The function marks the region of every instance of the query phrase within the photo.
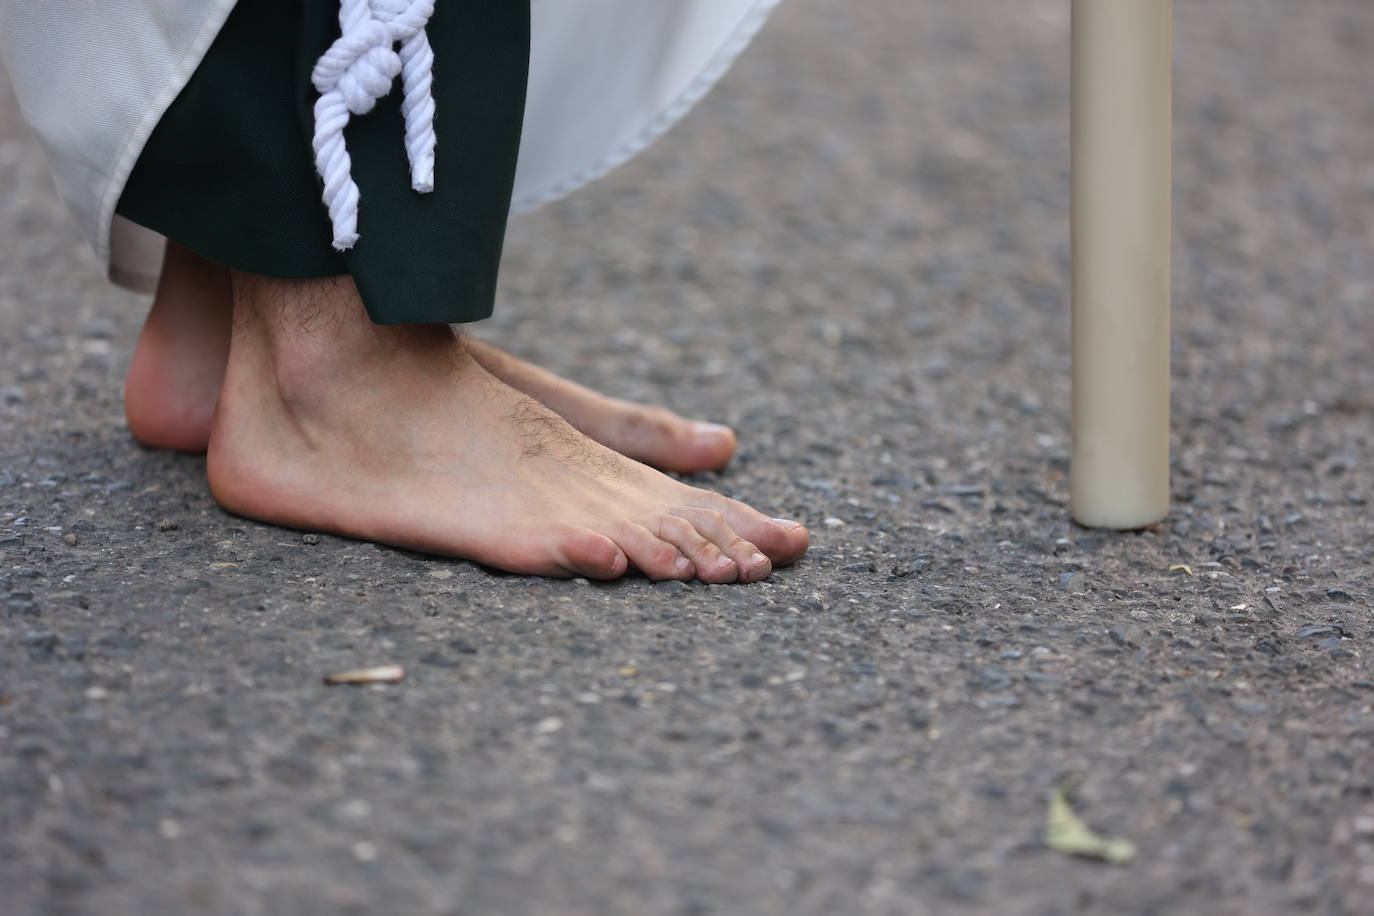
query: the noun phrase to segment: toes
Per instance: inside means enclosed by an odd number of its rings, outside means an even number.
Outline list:
[[[597,532],[584,528],[577,528],[563,534],[553,551],[557,566],[572,575],[578,575],[594,579],[615,579],[624,575],[630,565],[626,555],[613,540]]]
[[[678,516],[671,515],[660,518],[658,533],[660,538],[677,546],[680,551],[693,562],[698,580],[709,583],[718,584],[734,582],[739,576],[739,569],[734,560],[724,554],[716,544],[704,537],[690,521]]]
[[[666,409],[623,403],[608,435],[617,450],[667,470],[690,472],[719,469],[729,462],[736,449],[736,437],[731,429],[722,425],[689,421]]]
[[[809,545],[809,532],[805,527],[792,520],[770,518],[747,505],[707,491],[698,490],[702,503],[697,504],[717,511],[725,517],[731,528],[753,543],[770,558],[774,566],[783,566],[795,562],[805,553]]]
[[[780,518],[773,518],[764,520],[764,528],[759,533],[759,538],[767,543],[766,553],[772,551],[775,565],[788,565],[797,561],[806,553],[809,547],[809,530],[795,520]]]
[[[683,466],[671,469],[681,471],[718,470],[726,465],[734,455],[737,447],[737,439],[733,430],[727,426],[713,423],[684,421],[690,433],[690,441],[682,446]],[[692,466],[686,466],[689,461]]]
[[[655,535],[644,526],[628,522],[621,525],[615,540],[628,557],[630,562],[650,579],[661,580],[669,579],[686,580],[694,577],[696,570],[691,560],[681,552],[677,546]]]
[[[672,510],[673,514],[687,520],[707,539],[713,542],[722,553],[734,561],[739,571],[739,582],[753,582],[765,578],[772,572],[772,562],[753,543],[740,536],[731,526],[723,514],[714,510],[696,507],[679,507]]]

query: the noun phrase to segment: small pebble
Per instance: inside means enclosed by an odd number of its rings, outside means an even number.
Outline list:
[[[564,724],[562,719],[557,717],[550,717],[542,720],[535,725],[534,730],[536,734],[542,735],[555,733],[562,729]]]
[[[905,564],[894,566],[891,571],[891,576],[895,578],[903,578],[925,572],[929,568],[930,562],[925,559],[917,559]]]
[[[336,809],[337,815],[342,819],[358,821],[365,820],[372,815],[372,805],[366,799],[354,798],[340,804]]]
[[[108,339],[113,337],[115,333],[115,327],[113,323],[105,319],[93,319],[85,324],[83,330],[88,337],[102,339]]]
[[[1299,639],[1326,637],[1349,637],[1353,635],[1341,625],[1308,625],[1299,629],[1296,635]]]
[[[77,546],[79,543],[79,537],[75,534],[68,534],[63,536],[63,540],[70,546]]]
[[[680,580],[674,580],[670,579],[656,582],[654,586],[657,590],[671,593],[691,591],[691,587],[687,583]]]
[[[176,530],[179,528],[179,524],[174,521],[165,519],[156,523],[156,529],[160,532],[167,532]]]
[[[11,596],[6,603],[7,612],[12,615],[19,614],[30,616],[40,616],[41,613],[37,606],[31,599]]]
[[[19,646],[35,650],[41,650],[50,651],[56,647],[60,641],[57,634],[50,632],[28,631],[18,641]]]
[[[303,544],[312,546],[320,544],[320,538],[318,534],[312,533],[307,533],[302,535],[301,540]]]

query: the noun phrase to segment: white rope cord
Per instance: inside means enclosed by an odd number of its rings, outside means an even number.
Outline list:
[[[360,192],[351,175],[351,161],[342,134],[352,115],[365,115],[389,92],[397,75],[401,75],[404,95],[401,108],[405,121],[405,144],[410,164],[413,189],[424,194],[433,189],[436,139],[433,126],[435,107],[431,92],[433,55],[425,30],[436,0],[341,0],[339,19],[343,33],[315,64],[311,81],[321,94],[314,107],[315,129],[313,144],[316,166],[324,182],[323,198],[333,223],[333,247],[341,251],[352,247],[358,238],[357,219]]]

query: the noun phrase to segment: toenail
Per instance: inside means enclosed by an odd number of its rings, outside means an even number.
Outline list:
[[[768,558],[760,552],[755,552],[749,559],[750,565],[755,566],[761,566],[768,563]]]
[[[795,529],[801,527],[800,523],[790,519],[782,518],[773,518],[772,521],[790,529]]]
[[[684,557],[679,557],[674,564],[679,573],[683,573],[687,571],[690,565],[690,561]]]
[[[695,423],[695,436],[698,441],[703,442],[711,442],[726,437],[730,432],[730,428],[719,424],[709,423]]]

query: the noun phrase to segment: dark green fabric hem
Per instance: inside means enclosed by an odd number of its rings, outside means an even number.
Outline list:
[[[355,275],[354,279],[371,320],[380,325],[433,323],[451,324],[477,321],[492,317],[495,296],[495,277],[489,273],[476,271],[416,271],[406,274],[406,291],[415,298],[404,310],[392,309],[388,311],[374,310],[370,303],[385,299],[390,302],[391,288],[381,290],[374,288],[372,277]],[[391,281],[384,279],[376,282],[386,286]]]
[[[196,72],[159,122],[137,162],[116,211],[124,217],[163,234],[211,260],[244,271],[285,278],[353,275],[372,320],[384,324],[474,321],[491,316],[518,152],[529,61],[529,0],[451,0],[438,4],[427,30],[435,55],[433,93],[436,104],[437,159],[434,192],[422,194],[411,190],[398,83],[370,114],[352,119],[344,134],[360,193],[358,241],[348,252],[336,252],[311,149],[315,92],[309,77],[316,60],[339,34],[337,0],[240,0]]]

